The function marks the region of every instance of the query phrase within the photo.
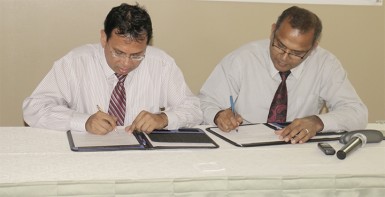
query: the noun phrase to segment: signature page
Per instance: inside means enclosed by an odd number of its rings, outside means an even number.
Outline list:
[[[240,125],[237,132],[234,130],[230,132],[224,132],[222,131],[218,128],[210,128],[210,130],[240,145],[243,144],[256,143],[263,142],[280,141],[277,135],[275,134],[273,129],[268,127],[263,124],[254,124],[250,125]]]

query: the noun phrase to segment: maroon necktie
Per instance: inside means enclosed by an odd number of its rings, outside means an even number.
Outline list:
[[[123,126],[124,124],[125,115],[126,111],[126,97],[124,85],[124,82],[127,76],[128,75],[124,75],[114,74],[118,77],[118,82],[115,87],[112,93],[109,106],[108,113],[118,118],[117,123],[118,126]]]
[[[287,99],[288,101],[286,82],[287,77],[291,74],[290,69],[289,71],[283,72],[279,72],[280,75],[282,80],[280,84],[277,89],[270,107],[269,113],[267,121],[269,123],[275,122],[280,123],[286,122],[287,106]]]

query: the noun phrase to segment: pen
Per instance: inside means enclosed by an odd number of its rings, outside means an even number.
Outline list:
[[[99,112],[101,112],[105,113],[99,105],[96,105],[97,108]],[[114,131],[117,132],[117,128],[115,128]]]
[[[98,110],[98,111],[103,112],[103,111],[99,105],[96,105]]]
[[[233,96],[231,94],[230,97],[230,103],[232,112],[235,118],[235,116],[236,116],[234,104]],[[237,125],[236,132],[238,132],[238,127]]]

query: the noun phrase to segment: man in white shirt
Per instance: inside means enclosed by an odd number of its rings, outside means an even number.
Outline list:
[[[137,5],[122,4],[111,9],[104,22],[104,28],[101,32],[101,43],[82,46],[71,51],[62,58],[58,60],[30,97],[26,98],[23,104],[24,120],[29,126],[61,130],[75,130],[86,131],[96,134],[105,134],[115,129],[120,120],[122,126],[126,126],[126,131],[131,132],[135,130],[149,133],[156,129],[176,129],[182,127],[189,127],[202,123],[202,115],[199,100],[191,91],[185,81],[182,73],[172,58],[162,50],[148,45],[152,36],[152,25],[150,17],[145,9]],[[119,104],[112,104],[110,100],[112,96],[114,89],[118,87],[118,77],[125,78],[120,83],[119,98],[114,100]],[[111,111],[113,105],[118,105],[119,110],[124,110],[120,115]]]
[[[287,73],[285,88],[287,96],[284,107],[279,110],[284,114],[283,120],[292,123],[285,128],[275,132],[279,138],[292,143],[304,143],[314,136],[317,132],[333,130],[353,130],[365,128],[368,120],[368,111],[349,81],[346,73],[338,59],[328,51],[318,46],[322,30],[322,23],[316,15],[308,10],[294,6],[285,10],[274,24],[272,25],[270,39],[252,42],[243,46],[226,56],[216,67],[203,86],[199,95],[205,123],[214,125],[215,124],[222,130],[228,132],[234,129],[241,123],[260,123],[269,122],[273,98],[278,87],[282,80],[279,73]],[[319,114],[325,102],[329,110],[329,113]],[[234,112],[230,108],[229,95],[234,98]]]

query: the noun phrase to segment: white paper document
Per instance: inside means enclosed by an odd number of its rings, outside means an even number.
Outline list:
[[[274,133],[274,130],[268,127],[263,124],[254,124],[252,125],[245,125],[239,126],[238,131],[238,133],[234,130],[230,132],[224,132],[222,131],[218,128],[211,128],[211,130],[228,139],[239,144],[244,144],[262,142],[279,141],[279,140],[278,136]]]
[[[123,127],[118,127],[116,131],[114,131],[110,132],[105,135],[99,135],[91,134],[87,132],[71,131],[73,141],[75,146],[78,147],[86,147],[107,146],[112,146],[133,145],[138,145],[140,144],[134,135],[129,133],[125,131]]]

